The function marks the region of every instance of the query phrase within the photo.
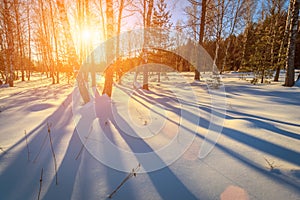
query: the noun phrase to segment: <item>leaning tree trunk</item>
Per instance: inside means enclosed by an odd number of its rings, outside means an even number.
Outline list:
[[[291,13],[290,11],[291,17],[291,21],[289,29],[288,45],[287,56],[286,66],[287,68],[286,77],[284,86],[291,87],[294,85],[295,81],[295,71],[294,69],[296,44],[296,40],[298,31],[298,24],[299,4],[300,4],[299,0],[290,0],[290,7]]]

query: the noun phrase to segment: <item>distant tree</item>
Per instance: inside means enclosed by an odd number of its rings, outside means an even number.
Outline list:
[[[217,72],[217,66],[221,67],[223,59],[225,56],[225,46],[223,47],[225,39],[229,36],[228,31],[230,28],[230,23],[234,17],[231,9],[229,9],[231,5],[235,5],[236,1],[232,1],[224,0],[217,0],[215,1],[207,1],[206,5],[205,26],[205,44],[204,45],[206,49],[214,59],[214,65],[213,63],[214,72]],[[207,44],[209,43],[213,45],[213,46]],[[213,52],[211,51],[213,47]]]
[[[271,78],[273,75],[276,69],[281,63],[280,59],[281,55],[282,49],[284,45],[284,39],[283,28],[285,23],[283,19],[284,19],[284,13],[281,8],[284,1],[280,0],[275,0],[270,3],[271,1],[267,5],[263,4],[261,11],[261,17],[259,21],[255,23],[252,22],[253,15],[251,11],[245,14],[246,27],[243,36],[241,59],[241,70],[252,71],[255,73],[257,79],[260,78],[263,83],[265,78]],[[245,6],[249,8],[253,5],[248,2]]]
[[[279,58],[280,54],[280,45],[278,42],[279,40],[283,44],[285,40],[285,38],[283,34],[283,30],[284,30],[281,22],[285,22],[282,19],[283,14],[282,9],[283,11],[283,7],[286,2],[286,0],[273,0],[269,2],[270,10],[270,19],[271,17],[270,24],[271,45],[271,63],[272,67],[276,72],[275,76],[274,77],[274,81],[278,81],[279,77],[279,73],[281,68],[281,64],[277,62],[281,60]]]
[[[145,48],[145,47],[149,45],[147,43],[149,42],[148,29],[151,28],[152,19],[154,4],[154,0],[142,0],[141,5],[142,3],[142,9],[139,10],[140,14],[142,15],[143,23],[143,27],[145,28],[144,35],[144,48],[142,52],[141,51],[142,56],[141,54],[143,65],[146,61],[147,57],[147,52]],[[148,68],[147,66],[143,66],[143,86],[142,88],[146,90],[149,90],[148,81]]]
[[[172,22],[170,21],[172,16],[170,10],[167,10],[167,5],[165,1],[166,0],[158,0],[158,1],[155,7],[154,8],[152,20],[152,27],[167,31],[167,33],[172,26]],[[161,38],[158,39],[163,43],[167,43],[169,38],[167,38],[168,34],[161,33]]]
[[[237,36],[233,35],[232,35],[228,38],[225,41],[225,48],[228,48],[227,53],[226,63],[228,66],[226,69],[226,70],[235,71],[241,68],[242,58],[242,49],[240,48],[243,40],[243,35],[241,34]],[[232,43],[230,44],[232,45],[228,45],[228,42]]]
[[[229,48],[230,48],[232,41],[231,39],[235,37],[231,37],[234,33],[238,23],[241,19],[242,13],[244,12],[244,8],[246,5],[247,4],[243,1],[245,0],[237,0],[235,1],[231,1],[231,3],[229,5],[230,9],[229,9],[232,16],[227,21],[229,26],[228,41],[225,47],[225,55],[223,59],[222,65],[220,71],[220,73],[221,75],[226,66],[227,62]]]
[[[198,37],[198,43],[203,46],[204,39],[205,29],[207,22],[206,18],[207,12],[207,0],[202,0],[201,2],[196,0],[189,0],[190,4],[191,2],[191,7],[187,7],[186,10],[187,15],[188,13],[189,20],[189,24],[192,28],[194,37],[194,39],[196,42]],[[194,80],[200,80],[200,73],[196,67],[195,71]],[[201,15],[199,18],[198,13],[198,6],[201,6]],[[200,24],[199,22],[200,20]]]
[[[295,72],[294,67],[295,59],[296,41],[298,30],[298,26],[299,4],[300,4],[298,0],[290,0],[289,9],[289,14],[287,20],[290,20],[290,22],[286,22],[291,25],[288,28],[288,45],[287,54],[286,69],[287,67],[285,82],[284,86],[288,87],[292,87],[294,85],[295,81]]]
[[[202,2],[201,7],[202,5],[201,11],[200,28],[199,40],[198,41],[199,45],[203,46],[204,38],[205,29],[206,23],[206,16],[207,4],[207,0],[202,0]],[[198,80],[199,82],[200,78],[200,73],[198,69],[196,67],[195,71],[194,80]]]
[[[165,2],[165,0],[159,0],[154,8],[152,23],[152,27],[159,29],[158,30],[157,34],[156,32],[158,38],[154,38],[156,41],[157,39],[159,43],[161,48],[164,49],[168,46],[171,46],[167,43],[170,43],[169,33],[171,26],[172,28],[171,16],[172,16],[169,10],[167,10],[167,5]],[[160,82],[160,71],[161,69],[159,67],[158,72],[158,82]],[[160,54],[160,62],[163,63],[162,61],[163,59],[164,54]]]
[[[250,55],[250,59],[249,60],[248,65],[253,72],[255,73],[256,79],[260,78],[262,84],[264,81],[265,77],[269,78],[272,76],[273,70],[272,72],[271,59],[271,38],[269,34],[270,32],[270,28],[267,23],[259,23],[256,28],[255,31],[255,42],[253,43],[251,48],[254,49],[254,53]]]
[[[254,23],[253,25],[252,19],[254,14],[254,10],[256,9],[256,5],[254,1],[252,0],[246,0],[245,3],[245,12],[242,13],[244,14],[243,16],[245,23],[244,33],[242,33],[243,38],[242,43],[241,64],[241,68],[245,68],[246,67],[246,63],[250,54],[249,49],[249,45],[252,44],[252,40],[254,36],[253,27]],[[250,32],[251,31],[253,32]]]

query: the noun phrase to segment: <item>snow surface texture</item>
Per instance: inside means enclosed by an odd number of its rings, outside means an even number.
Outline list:
[[[179,112],[181,108],[169,86],[175,82],[166,76],[162,76],[162,82],[158,85],[155,81],[150,84],[150,93],[139,89],[129,98],[126,92],[126,82],[115,87],[112,101],[95,93],[94,101],[84,106],[96,107],[95,112],[87,116],[94,118],[89,129],[85,131],[75,127],[86,118],[76,118],[77,114],[86,110],[74,109],[72,102],[72,84],[51,85],[50,80],[42,77],[28,83],[17,83],[15,88],[0,88],[0,199],[37,199],[40,191],[40,199],[107,199],[109,194],[116,189],[128,174],[106,166],[96,157],[100,154],[113,162],[122,163],[122,169],[130,170],[136,167],[140,160],[126,160],[121,155],[113,154],[102,147],[103,139],[96,132],[103,129],[112,143],[129,152],[144,153],[162,147],[170,141],[182,142],[183,138],[176,134],[180,120]],[[211,124],[216,122],[211,120],[213,115],[219,116],[218,108],[212,107],[211,94],[205,82],[192,82],[192,74],[185,74],[198,102],[189,101],[185,103],[195,108],[195,112],[199,115],[198,129],[189,132],[196,132],[193,142],[180,158],[171,164],[161,169],[143,174],[148,166],[141,166],[141,170],[124,184],[111,199],[284,199],[300,199],[300,117],[298,113],[300,106],[300,87],[286,88],[281,86],[282,83],[266,85],[253,85],[230,75],[224,75],[223,80],[226,92],[226,114],[223,129],[217,143],[208,155],[199,160],[199,152],[207,134],[207,130]],[[58,186],[56,182],[54,160],[51,150],[52,145],[56,157]],[[102,102],[106,100],[107,113],[100,109]],[[141,130],[140,135],[128,135],[128,129],[134,132]],[[187,88],[179,84],[175,86],[179,92]],[[132,126],[125,126],[130,120],[136,123]],[[129,117],[124,112],[129,107]],[[42,168],[43,172],[41,187],[40,182]],[[162,119],[160,113],[169,118]],[[90,145],[95,148],[89,149],[85,147]],[[47,129],[50,124],[50,137]],[[95,153],[91,151],[99,148]]]

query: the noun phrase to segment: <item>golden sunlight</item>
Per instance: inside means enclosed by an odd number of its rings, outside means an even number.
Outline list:
[[[86,29],[85,29],[81,31],[81,39],[83,43],[88,43],[92,41],[92,34],[90,30]]]

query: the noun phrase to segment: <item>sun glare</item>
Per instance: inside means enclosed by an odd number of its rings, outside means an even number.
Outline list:
[[[91,32],[88,30],[83,30],[81,34],[82,40],[85,42],[90,41],[92,36]]]

